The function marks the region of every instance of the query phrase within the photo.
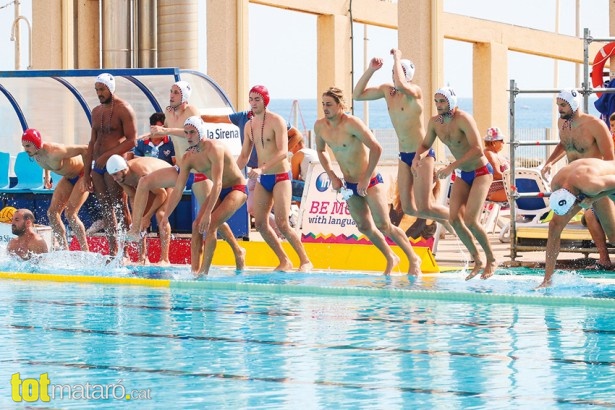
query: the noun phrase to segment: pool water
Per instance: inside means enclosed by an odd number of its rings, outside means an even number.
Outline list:
[[[263,409],[448,408],[531,408],[614,407],[615,353],[615,288],[609,280],[590,280],[573,273],[559,273],[554,288],[536,293],[540,271],[508,270],[487,281],[464,281],[460,272],[414,278],[347,273],[282,274],[251,271],[239,274],[229,270],[216,270],[203,281],[191,280],[186,267],[97,268],[91,263],[78,268],[57,258],[32,267],[32,271],[50,272],[50,268],[66,276],[84,274],[96,276],[171,278],[170,287],[154,287],[9,280],[0,280],[0,341],[0,408],[195,408]],[[43,402],[44,386],[57,389],[55,398]],[[64,387],[65,397],[60,400],[57,386]],[[103,386],[115,394],[102,395]]]

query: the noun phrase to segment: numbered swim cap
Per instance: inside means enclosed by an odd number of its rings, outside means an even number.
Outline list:
[[[42,144],[42,140],[40,132],[38,130],[31,128],[27,128],[22,135],[22,142],[25,141],[32,143],[37,149],[41,149]]]
[[[565,89],[560,91],[560,92],[557,96],[558,99],[561,99],[567,102],[571,108],[572,111],[575,112],[577,111],[580,105],[580,100],[579,102],[580,97],[578,91],[571,89]]]
[[[577,200],[576,196],[571,193],[566,189],[562,188],[551,193],[549,200],[550,206],[554,213],[561,216],[566,214],[573,206]]]
[[[101,73],[96,79],[96,83],[101,83],[105,85],[109,90],[111,94],[113,94],[115,90],[115,80],[113,76],[111,74],[107,73]]]
[[[265,107],[267,107],[270,101],[270,96],[268,90],[265,86],[261,85],[257,85],[253,87],[252,88],[249,93],[256,93],[260,95],[263,99]]]
[[[121,171],[128,169],[128,165],[125,159],[119,155],[115,154],[108,158],[106,165],[106,169],[109,174],[114,174]]]

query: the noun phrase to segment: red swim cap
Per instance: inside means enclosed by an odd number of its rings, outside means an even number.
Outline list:
[[[260,95],[263,99],[265,107],[267,107],[270,101],[270,98],[269,93],[266,87],[261,85],[255,85],[250,91],[250,93],[256,93]]]
[[[31,128],[27,129],[26,129],[22,135],[22,142],[27,141],[33,144],[37,149],[41,149],[42,144],[42,140],[40,132],[38,130]]]

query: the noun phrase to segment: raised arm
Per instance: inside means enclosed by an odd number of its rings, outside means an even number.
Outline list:
[[[385,96],[381,87],[367,87],[369,81],[374,73],[382,67],[383,63],[383,59],[374,57],[370,62],[370,65],[358,81],[353,91],[353,99],[358,101],[375,100],[382,98]]]
[[[407,81],[403,68],[401,64],[401,51],[397,49],[392,49],[391,52],[394,60],[393,65],[393,80],[395,87],[403,93],[417,99],[422,98],[422,93],[421,88],[417,85],[411,82]]]

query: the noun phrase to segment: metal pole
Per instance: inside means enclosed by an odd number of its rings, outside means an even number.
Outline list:
[[[15,0],[15,8],[14,21],[13,25],[18,25],[14,28],[15,50],[15,69],[20,71],[21,65],[21,44],[20,39],[21,39],[19,23],[20,11],[20,0]]]
[[[559,60],[554,59],[554,70],[553,87],[558,89],[559,85],[558,81],[559,79]],[[560,1],[558,0],[556,1],[555,16],[555,33],[559,35],[559,23]],[[554,104],[552,104],[552,122],[551,129],[557,129],[557,118],[556,120],[557,107],[554,100]],[[555,101],[555,95],[554,98]]]
[[[588,113],[589,101],[589,96],[588,91],[590,87],[589,82],[589,45],[592,41],[589,29],[585,27],[584,32],[584,68],[583,66],[584,71],[583,78],[584,78],[582,86],[584,92],[583,94],[584,112]]]
[[[517,89],[515,80],[511,78],[509,89],[509,110],[510,116],[509,120],[510,134],[509,154],[510,158],[510,186],[514,188],[515,184],[516,161],[515,156],[516,145],[515,128],[515,99],[518,91]],[[516,207],[514,197],[511,196],[514,195],[515,191],[511,189],[510,214],[510,253],[511,261],[514,262],[517,256],[516,249],[516,214],[515,209]]]
[[[368,66],[368,45],[367,28],[367,24],[364,24],[364,50],[363,48],[364,56],[364,71],[366,71]],[[369,128],[369,103],[366,99],[363,104],[364,117],[364,121],[367,127]],[[354,83],[353,86],[354,88]]]
[[[580,0],[576,0],[575,15],[575,37],[580,38],[581,34],[580,21]],[[580,85],[581,77],[581,67],[579,63],[575,63],[575,87],[578,87]]]

